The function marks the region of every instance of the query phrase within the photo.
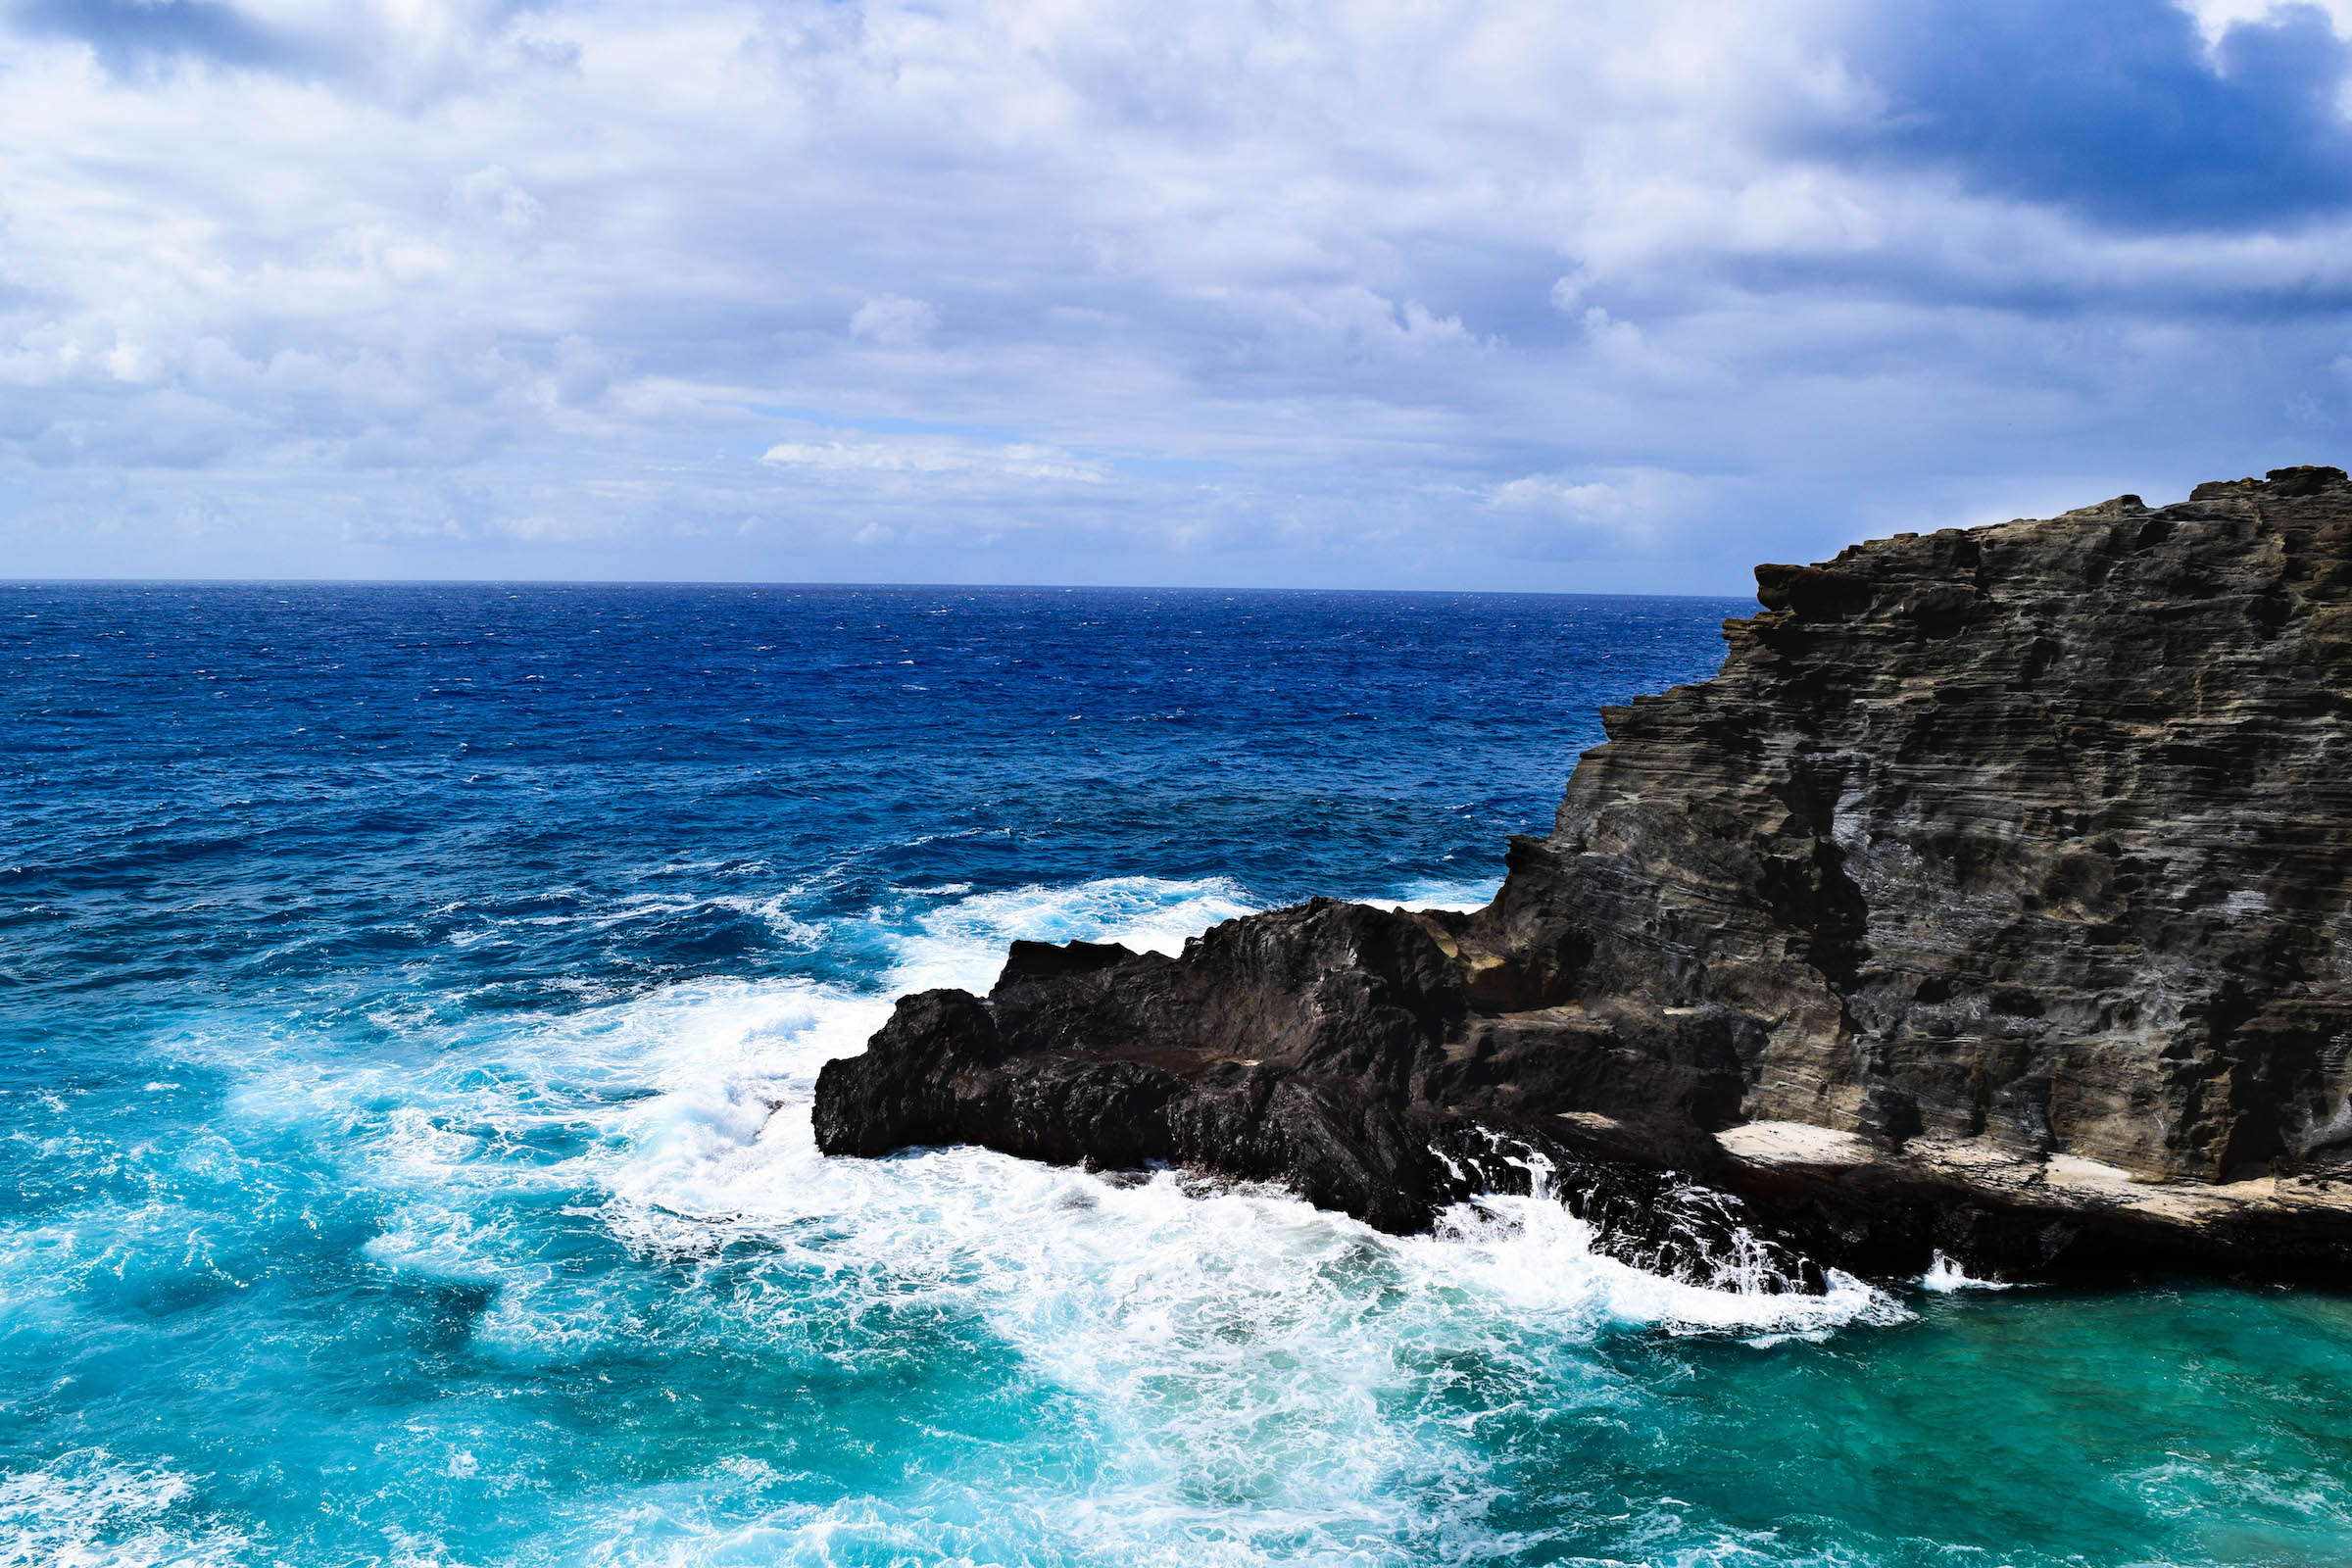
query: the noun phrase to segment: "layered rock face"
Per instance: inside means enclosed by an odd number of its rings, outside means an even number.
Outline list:
[[[1732,1248],[1794,1289],[1814,1278],[1795,1252],[1876,1273],[1914,1271],[1935,1250],[2011,1275],[2189,1266],[2352,1283],[2352,489],[2339,469],[2304,468],[2210,485],[2161,510],[2129,496],[2057,518],[1874,541],[1821,565],[1759,567],[1760,615],[1727,623],[1728,658],[1718,677],[1602,712],[1609,741],[1580,760],[1549,836],[1513,840],[1497,900],[1475,914],[1389,911],[1325,902],[1225,923],[1173,958],[1111,948],[1017,945],[988,1001],[943,992],[906,999],[863,1057],[829,1064],[818,1086],[818,1140],[836,1153],[967,1140],[1049,1160],[1178,1164],[1277,1181],[1392,1230],[1423,1227],[1443,1205],[1547,1171],[1620,1254],[1701,1277]],[[1705,1199],[1693,1182],[1740,1196],[1745,1208]]]

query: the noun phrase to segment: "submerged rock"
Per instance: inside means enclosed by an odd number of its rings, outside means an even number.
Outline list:
[[[1788,1288],[1819,1288],[1815,1259],[1880,1276],[1919,1273],[1938,1250],[1977,1274],[2087,1277],[2172,1267],[2352,1283],[2352,487],[2340,469],[2309,467],[2199,487],[2187,503],[2151,510],[2130,495],[2056,518],[1873,541],[1815,566],[1759,566],[1760,615],[1725,624],[1730,653],[1717,677],[1601,712],[1609,740],[1581,759],[1548,836],[1513,839],[1495,902],[1473,913],[1391,911],[1326,900],[1220,924],[1173,958],[1107,946],[1017,944],[988,999],[942,991],[906,998],[861,1057],[829,1063],[817,1085],[816,1135],[830,1153],[967,1141],[1041,1159],[1128,1167],[1160,1161],[1268,1181],[1395,1232],[1414,1230],[1539,1158],[1614,1255],[1703,1282],[1736,1252]]]

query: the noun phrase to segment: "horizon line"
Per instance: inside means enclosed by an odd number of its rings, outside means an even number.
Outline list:
[[[767,590],[959,591],[1245,594],[1341,594],[1440,597],[1665,599],[1718,602],[1745,599],[1754,595],[1589,590],[1270,586],[1097,583],[948,582],[628,578],[558,578],[163,577],[65,576],[0,578],[0,589],[42,587],[327,587],[485,588],[687,588]]]

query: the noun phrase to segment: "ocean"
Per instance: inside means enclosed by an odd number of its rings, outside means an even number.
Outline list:
[[[1712,673],[1732,602],[1676,599],[1011,589],[26,583],[0,590],[0,1565],[1142,1564],[1998,1565],[2317,1564],[2352,1561],[2352,1300],[2186,1280],[2085,1293],[1934,1278],[1750,1298],[1663,1282],[1595,1256],[1558,1203],[1498,1199],[1421,1238],[1394,1239],[1263,1188],[1041,1167],[967,1148],[831,1161],[812,1150],[808,1101],[822,1062],[857,1051],[902,990],[987,983],[1013,937],[1174,946],[1219,919],[1322,893],[1386,903],[1476,905],[1497,886],[1504,836],[1542,830],[1601,705]]]

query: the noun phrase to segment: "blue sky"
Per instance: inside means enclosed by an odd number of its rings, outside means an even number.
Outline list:
[[[1820,559],[1854,538],[2065,510],[2126,490],[2172,500],[2199,480],[2352,456],[2352,4],[2269,8],[2251,0],[1838,3],[1344,3],[523,4],[470,0],[0,0],[0,574],[1099,582],[1743,593],[1756,560]]]

